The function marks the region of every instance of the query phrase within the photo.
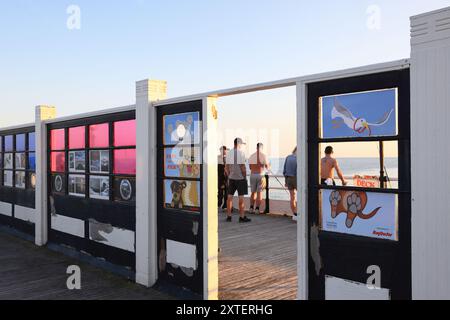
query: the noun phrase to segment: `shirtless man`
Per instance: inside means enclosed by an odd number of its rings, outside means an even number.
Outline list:
[[[250,211],[248,211],[252,214],[261,214],[260,208],[262,201],[262,193],[266,187],[266,183],[265,176],[266,170],[270,169],[270,166],[266,156],[263,152],[264,147],[262,143],[258,143],[256,152],[249,159],[249,164],[251,172],[250,182],[251,186]],[[256,203],[256,209],[254,208]]]
[[[325,157],[321,159],[321,184],[327,185],[327,181],[332,181],[333,185],[336,185],[334,178],[334,171],[335,169],[339,177],[342,182],[343,186],[347,186],[347,183],[340,168],[336,159],[332,157],[334,152],[332,147],[328,146],[325,150]]]

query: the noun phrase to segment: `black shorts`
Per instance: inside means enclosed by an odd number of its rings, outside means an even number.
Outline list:
[[[232,196],[234,196],[237,190],[239,196],[243,196],[248,195],[248,185],[247,180],[235,180],[229,179],[228,194]]]

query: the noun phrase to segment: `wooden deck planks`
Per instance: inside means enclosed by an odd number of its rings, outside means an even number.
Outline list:
[[[289,218],[277,216],[251,216],[253,221],[248,224],[239,224],[236,214],[232,223],[225,222],[225,214],[219,214],[219,235],[221,251],[219,257],[219,285],[220,299],[225,300],[292,300],[297,298],[297,262],[296,223]]]
[[[113,274],[69,258],[44,248],[36,248],[33,244],[0,232],[0,300],[165,300],[173,298],[153,289],[148,289]],[[67,279],[66,270],[69,265],[77,265],[81,267],[82,273],[82,290],[71,291],[67,289],[66,284]]]

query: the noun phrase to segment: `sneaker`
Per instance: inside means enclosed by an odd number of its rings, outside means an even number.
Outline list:
[[[226,222],[232,222],[232,217],[227,217]]]
[[[242,223],[246,223],[251,222],[251,218],[250,220],[249,218],[245,216],[244,218],[239,218],[239,222]]]
[[[261,212],[259,208],[256,208],[255,212],[254,213],[254,214],[259,215],[261,214]]]
[[[249,214],[254,214],[255,212],[253,207],[250,207],[249,212]]]

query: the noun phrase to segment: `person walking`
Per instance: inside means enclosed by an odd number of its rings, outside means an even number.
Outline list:
[[[290,205],[293,215],[297,217],[297,146],[293,151],[291,155],[286,158],[284,166],[283,175],[285,177],[286,187],[288,188],[290,196]]]
[[[263,152],[264,145],[262,143],[258,143],[256,152],[250,156],[249,161],[249,165],[251,172],[250,182],[251,190],[250,208],[249,212],[252,214],[261,214],[260,208],[262,201],[262,193],[266,186],[266,181],[265,177],[266,171],[270,169],[270,166],[266,156]]]
[[[243,144],[245,145],[241,138],[236,138],[234,142],[234,149],[230,150],[227,155],[225,168],[229,183],[228,188],[227,219],[226,222],[231,222],[232,218],[233,198],[236,192],[238,192],[239,200],[239,213],[240,215],[239,222],[243,223],[252,222],[245,214],[245,209],[244,196],[248,194],[248,188],[246,166],[246,158],[244,153],[241,149]]]
[[[333,147],[329,146],[325,150],[325,157],[321,159],[321,184],[329,186],[336,186],[336,183],[334,179],[334,171],[336,170],[338,176],[342,182],[342,185],[345,186],[347,185],[347,181],[346,181],[337,161],[333,156],[334,152]]]
[[[220,148],[220,153],[218,156],[218,207],[222,209],[222,210],[226,210],[227,208],[227,202],[228,194],[227,190],[228,180],[225,170],[227,152],[227,148],[228,147],[224,146]]]

